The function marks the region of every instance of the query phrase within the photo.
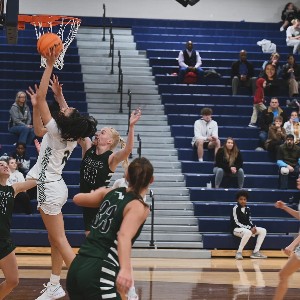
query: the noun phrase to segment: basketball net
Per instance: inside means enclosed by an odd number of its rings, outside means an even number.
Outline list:
[[[44,34],[48,32],[54,33],[58,35],[62,41],[64,46],[62,51],[59,55],[55,62],[54,67],[60,70],[64,67],[64,57],[67,50],[70,45],[74,39],[78,31],[81,21],[79,18],[63,16],[36,15],[35,16],[23,15],[19,15],[19,29],[25,29],[25,23],[29,23],[34,26],[37,40]],[[45,68],[47,64],[45,57],[41,56],[41,67]]]

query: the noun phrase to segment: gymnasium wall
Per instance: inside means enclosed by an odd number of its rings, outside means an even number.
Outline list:
[[[282,9],[287,2],[286,0],[201,0],[194,6],[189,6],[185,8],[174,0],[109,0],[105,1],[99,0],[20,0],[20,14],[60,14],[72,16],[89,16],[93,17],[102,16],[103,12],[103,5],[105,2],[106,8],[106,17],[123,18],[163,19],[196,20],[236,21],[259,22],[279,22]],[[294,3],[300,6],[299,0]]]

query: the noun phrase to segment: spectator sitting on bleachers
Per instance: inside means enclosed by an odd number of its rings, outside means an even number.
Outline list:
[[[253,106],[253,112],[250,120],[249,127],[258,127],[256,126],[258,115],[259,113],[266,109],[266,107],[264,103],[265,102],[264,95],[264,88],[266,85],[266,80],[263,78],[258,78],[256,81],[256,89],[254,97]]]
[[[13,212],[16,213],[21,213],[30,214],[32,213],[29,194],[25,191],[18,193],[15,197],[14,209]],[[17,163],[15,159],[11,157],[8,160],[8,166],[10,170],[10,175],[7,181],[7,185],[10,186],[18,182],[25,182],[25,179],[22,173],[17,170]]]
[[[232,64],[231,70],[232,88],[232,95],[237,95],[239,86],[247,87],[251,88],[252,94],[253,95],[254,95],[256,86],[256,77],[254,77],[254,68],[252,64],[247,59],[247,53],[245,50],[241,50],[239,55],[240,59]]]
[[[294,137],[294,142],[296,145],[299,144],[300,140],[300,127],[299,116],[297,111],[292,111],[290,117],[290,119],[286,122],[285,122],[283,126],[286,132],[286,134],[292,134]]]
[[[8,132],[18,135],[18,142],[26,144],[32,144],[35,137],[34,129],[31,123],[32,121],[31,115],[29,107],[26,103],[27,97],[25,92],[19,91],[16,95],[15,104],[14,102],[9,112],[10,116],[8,127]]]
[[[286,31],[286,40],[287,46],[292,47],[293,47],[293,54],[295,54],[299,53],[300,45],[300,21],[297,19],[293,19],[292,22],[293,25],[289,26]]]
[[[289,97],[298,96],[299,96],[299,90],[300,72],[300,68],[295,61],[295,58],[293,54],[289,54],[287,57],[287,62],[288,63],[283,66],[282,74],[282,78],[287,82],[289,90]]]
[[[280,26],[280,31],[284,31],[288,26],[292,25],[292,20],[298,18],[299,16],[299,12],[298,8],[292,3],[290,2],[286,4],[283,10],[281,15],[281,19],[283,23],[281,27]]]
[[[279,63],[280,55],[278,52],[275,52],[271,54],[270,59],[265,61],[262,66],[262,69],[260,75],[261,78],[264,74],[264,72],[266,65],[270,63],[271,64],[275,66],[277,77],[280,77],[281,73],[281,68]]]
[[[288,119],[286,114],[283,110],[283,109],[279,107],[279,102],[277,98],[273,97],[270,102],[270,106],[263,111],[262,112],[259,118],[259,125],[260,129],[259,136],[259,147],[255,149],[259,151],[264,149],[266,140],[268,136],[268,132],[270,125],[274,124],[274,118],[278,116],[281,116],[283,120],[283,123],[287,121]]]
[[[218,125],[216,121],[212,120],[212,109],[206,107],[201,110],[201,114],[202,118],[195,121],[194,126],[194,136],[192,140],[192,146],[197,149],[198,158],[199,162],[203,162],[203,156],[204,148],[211,149],[215,148],[215,155],[220,147],[220,141],[218,135]]]
[[[241,153],[238,148],[233,138],[228,137],[225,142],[223,146],[218,150],[216,154],[215,165],[213,172],[215,175],[215,188],[219,188],[225,173],[225,176],[237,177],[238,183],[238,188],[243,188],[244,180],[244,172],[242,168],[243,164],[243,161]]]
[[[267,63],[266,65],[263,73],[262,76],[266,81],[266,85],[264,89],[264,92],[265,96],[273,97],[277,97],[279,95],[280,89],[280,81],[278,80],[275,66],[271,63]]]
[[[265,228],[260,227],[256,227],[252,222],[251,217],[251,213],[250,209],[247,205],[247,200],[249,199],[249,195],[247,191],[241,189],[236,195],[237,204],[233,208],[232,212],[231,219],[232,232],[234,236],[241,238],[241,241],[235,257],[238,261],[239,260],[243,259],[242,252],[247,243],[252,236],[258,235],[255,247],[250,258],[268,258],[259,252],[262,244],[265,238],[267,232]]]
[[[201,69],[202,61],[199,52],[195,50],[193,50],[193,42],[189,40],[186,44],[186,49],[179,52],[178,60],[179,66],[178,83],[183,83],[184,81],[184,77],[188,72],[192,72],[196,74],[197,74],[197,82],[200,83],[201,79],[203,76],[204,72],[202,68]]]
[[[15,161],[17,162],[18,170],[22,173],[25,178],[30,168],[30,159],[26,154],[26,144],[18,142],[17,144],[16,142],[16,148],[14,152],[10,156],[17,160]]]
[[[279,168],[279,188],[282,189],[288,189],[288,179],[289,175],[291,175],[298,178],[299,173],[300,157],[300,147],[294,144],[294,137],[291,133],[286,136],[286,140],[283,145],[279,146],[277,154],[277,164]]]
[[[278,116],[274,118],[274,124],[270,125],[268,132],[268,138],[266,142],[265,143],[265,149],[270,153],[273,160],[276,160],[277,150],[278,152],[278,147],[284,143],[286,138],[286,132],[285,128],[282,127],[283,121],[282,116]]]

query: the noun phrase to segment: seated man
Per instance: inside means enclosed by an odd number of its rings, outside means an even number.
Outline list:
[[[239,55],[240,59],[232,64],[231,70],[232,88],[232,95],[237,95],[238,89],[240,86],[247,87],[251,88],[252,94],[253,95],[255,94],[256,84],[256,77],[254,77],[254,68],[252,64],[247,59],[247,53],[245,50],[241,50]]]
[[[202,118],[194,122],[194,136],[192,142],[192,146],[197,148],[198,158],[199,162],[203,162],[203,156],[204,148],[212,149],[215,148],[215,155],[220,147],[220,141],[218,135],[218,125],[216,121],[212,120],[212,109],[205,107],[201,111]]]
[[[234,236],[240,237],[241,241],[235,257],[238,261],[243,259],[242,252],[250,238],[252,236],[258,235],[255,247],[252,254],[249,258],[268,258],[259,252],[262,244],[265,238],[267,232],[265,228],[260,227],[256,227],[252,222],[250,209],[247,205],[247,201],[249,197],[248,192],[244,190],[240,190],[236,195],[237,204],[233,208],[231,219],[232,232]]]
[[[269,127],[274,124],[275,117],[280,116],[282,117],[282,124],[284,124],[288,119],[287,115],[283,109],[279,106],[279,102],[278,98],[274,97],[272,98],[271,98],[269,107],[262,111],[258,121],[260,129],[259,134],[259,147],[255,149],[258,150],[263,150],[265,146],[265,143],[268,137],[268,135]]]
[[[277,157],[277,164],[279,168],[280,172],[279,173],[279,182],[280,180],[279,187],[281,189],[288,189],[288,179],[289,175],[294,175],[297,179],[299,174],[300,156],[300,147],[294,144],[294,137],[292,134],[288,134],[285,143],[278,148]]]
[[[178,83],[183,83],[184,81],[184,77],[188,72],[192,72],[196,74],[197,74],[197,81],[199,84],[202,76],[203,76],[204,72],[202,68],[201,69],[202,61],[198,51],[193,50],[193,42],[189,40],[186,44],[186,49],[180,52],[178,57],[179,69],[178,79]]]

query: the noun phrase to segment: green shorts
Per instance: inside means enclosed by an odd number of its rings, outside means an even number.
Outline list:
[[[67,275],[66,286],[70,300],[99,300],[103,299],[116,300],[121,300],[121,297],[116,288],[116,279],[119,271],[119,267],[103,259],[83,256],[79,254],[73,261],[70,267]]]
[[[92,222],[99,210],[99,208],[93,208],[83,207],[83,213],[84,227],[85,231],[90,231],[90,229]]]
[[[0,238],[0,260],[4,258],[9,254],[16,248],[14,244],[11,239],[12,238]]]

